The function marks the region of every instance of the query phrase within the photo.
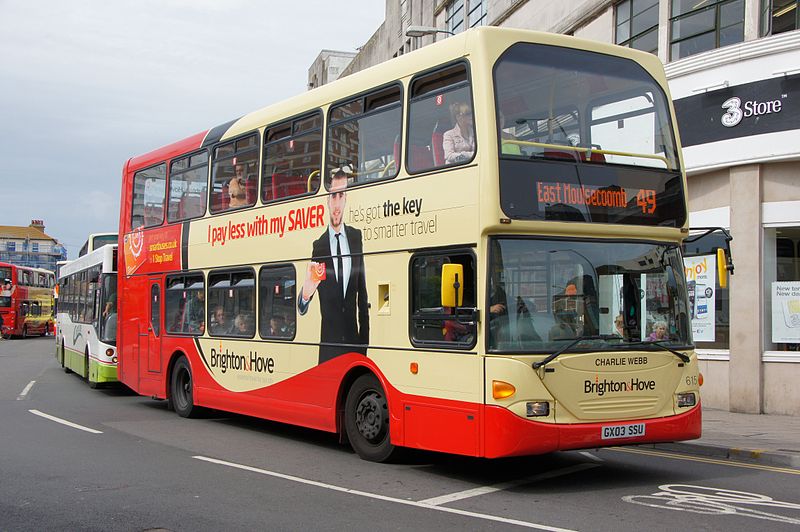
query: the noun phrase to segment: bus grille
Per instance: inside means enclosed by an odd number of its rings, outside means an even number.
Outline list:
[[[620,415],[625,416],[654,414],[657,410],[659,401],[659,397],[637,397],[630,398],[596,399],[578,402],[578,405],[582,412],[591,417]]]

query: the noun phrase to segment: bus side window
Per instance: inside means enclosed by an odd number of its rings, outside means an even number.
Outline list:
[[[321,143],[322,127],[322,113],[318,111],[312,114],[269,127],[265,133],[263,173],[261,196],[263,202],[314,193],[319,189],[322,151]]]
[[[459,280],[463,287],[463,296],[461,308],[476,308],[476,276],[474,255],[466,251],[449,251],[441,254],[419,254],[412,258],[410,271],[411,281],[411,320],[412,342],[415,346],[423,346],[433,343],[445,343],[453,347],[466,348],[474,347],[476,336],[476,323],[462,319],[455,308],[442,306],[442,272],[444,264],[460,264],[463,269],[463,279]]]
[[[357,98],[332,106],[329,115],[327,140],[326,173],[328,179],[340,170],[350,174],[348,187],[379,180],[394,178],[398,173],[400,167],[395,155],[399,153],[398,141],[402,128],[402,92],[400,86],[393,84]]]
[[[258,133],[253,133],[218,146],[213,151],[211,186],[211,199],[210,211],[214,213],[253,206],[256,201],[256,189],[258,178],[258,164],[259,152]]]
[[[475,152],[475,141],[470,83],[466,63],[460,62],[431,73],[427,73],[411,81],[408,126],[407,170],[411,173],[423,172],[443,166],[463,164],[471,160]]]
[[[208,184],[208,153],[204,151],[174,160],[170,167],[170,185],[168,213],[168,221],[173,222],[199,217],[205,214]]]
[[[295,337],[296,323],[296,274],[293,266],[262,267],[259,276],[259,332],[262,338],[274,338],[286,340],[290,340]]]
[[[166,164],[162,163],[154,167],[137,172],[134,177],[133,187],[131,228],[160,226],[164,220],[164,208],[166,188]]]

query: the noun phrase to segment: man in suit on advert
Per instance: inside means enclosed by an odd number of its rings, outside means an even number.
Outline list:
[[[330,193],[328,197],[329,225],[325,232],[313,242],[312,259],[307,268],[306,277],[298,298],[298,310],[301,315],[305,314],[315,293],[319,293],[321,320],[319,364],[346,353],[355,352],[365,354],[369,339],[369,308],[363,260],[362,236],[360,230],[343,224],[343,217],[346,201],[347,174],[340,170],[332,176],[328,189]]]

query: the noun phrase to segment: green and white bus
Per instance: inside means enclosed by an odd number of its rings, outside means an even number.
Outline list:
[[[75,372],[86,379],[90,387],[95,388],[99,384],[117,381],[117,357],[116,346],[117,310],[117,244],[103,246],[64,265],[61,269],[59,279],[59,303],[57,317],[56,357],[66,372]]]

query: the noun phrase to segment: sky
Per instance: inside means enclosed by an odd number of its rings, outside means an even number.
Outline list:
[[[66,246],[71,260],[90,233],[117,231],[122,166],[129,159],[307,90],[308,69],[322,49],[354,51],[368,40],[384,20],[384,0],[296,0],[287,2],[247,0],[0,0],[0,225],[27,226],[32,219],[44,219],[46,233]]]

